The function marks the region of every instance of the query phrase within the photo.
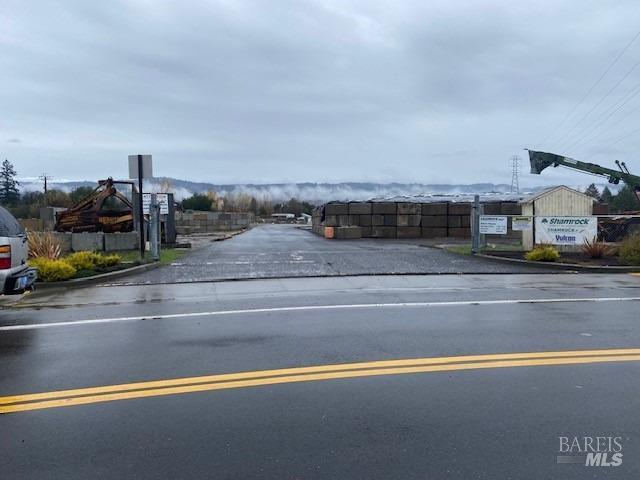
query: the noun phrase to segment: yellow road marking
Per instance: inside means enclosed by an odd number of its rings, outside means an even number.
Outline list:
[[[391,367],[402,367],[420,365],[426,365],[511,359],[566,357],[611,355],[631,355],[640,354],[640,349],[606,349],[604,350],[592,350],[537,352],[495,354],[437,357],[378,361],[343,364],[335,364],[306,367],[297,367],[273,370],[266,370],[171,379],[75,389],[11,396],[0,397],[0,405],[20,402],[76,396],[136,390],[205,383],[210,383],[234,380],[251,379],[267,377],[335,371],[355,370]]]
[[[0,397],[0,413],[6,413],[130,399],[266,385],[335,379],[387,375],[497,368],[555,365],[564,365],[615,362],[640,361],[640,349],[613,349],[601,350],[517,353],[427,358],[369,362],[294,368],[193,377],[79,389]]]

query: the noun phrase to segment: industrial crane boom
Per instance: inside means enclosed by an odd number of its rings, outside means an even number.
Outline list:
[[[617,170],[606,168],[593,163],[583,162],[567,157],[551,153],[528,150],[532,174],[539,174],[546,168],[550,166],[556,167],[563,166],[576,170],[600,176],[607,178],[608,182],[614,184],[618,184],[622,181],[634,190],[640,202],[640,176],[631,174],[627,168],[625,163],[617,160],[615,162],[619,169]]]

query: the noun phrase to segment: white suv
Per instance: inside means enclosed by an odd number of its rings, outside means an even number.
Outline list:
[[[37,276],[36,270],[28,267],[27,263],[28,255],[28,244],[27,237],[23,229],[14,217],[5,209],[0,206],[0,294],[14,294],[21,293],[32,288]]]

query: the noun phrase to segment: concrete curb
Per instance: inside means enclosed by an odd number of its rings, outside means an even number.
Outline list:
[[[640,267],[632,266],[593,266],[572,264],[553,262],[546,262],[530,261],[523,259],[508,258],[485,254],[475,254],[473,256],[487,259],[493,261],[505,263],[513,263],[521,265],[527,265],[535,267],[556,269],[561,270],[578,272],[578,271],[594,273],[636,273],[640,272]]]
[[[160,266],[160,262],[153,262],[115,271],[92,276],[56,282],[48,282],[36,283],[36,291],[47,290],[59,288],[79,287],[102,282],[102,281],[120,278],[131,274],[138,273],[154,269]]]
[[[477,275],[499,275],[504,276],[513,275],[513,273],[501,273],[481,271],[469,271],[464,273],[448,272],[414,272],[370,273],[326,274],[304,275],[287,275],[256,277],[224,277],[207,279],[189,280],[170,281],[146,283],[142,282],[138,283],[117,283],[104,285],[110,287],[133,286],[168,285],[202,284],[207,283],[248,282],[270,280],[306,279],[329,278],[362,277],[373,277],[377,276],[381,277],[398,276],[454,276]],[[529,271],[525,272],[518,272],[517,275],[536,275],[540,273],[536,271]],[[547,274],[551,275],[559,275],[564,272],[559,271]],[[569,273],[579,273],[574,271]]]
[[[36,283],[36,291],[62,289],[72,287],[81,287],[127,276],[132,274],[139,273],[154,269],[161,266],[161,262],[153,262],[115,271],[92,276],[57,282],[48,282]],[[248,228],[215,240],[216,241],[222,241],[230,239],[248,230]],[[11,305],[17,302],[10,302]],[[0,304],[1,309],[2,304]]]
[[[248,231],[253,227],[246,227],[248,228],[238,231],[234,232],[218,238],[212,239],[212,242],[216,242],[228,240],[236,236],[246,232]]]

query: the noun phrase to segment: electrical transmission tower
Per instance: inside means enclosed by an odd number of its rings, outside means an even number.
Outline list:
[[[511,159],[512,176],[510,192],[519,194],[519,175],[521,168],[521,158],[515,154]]]

